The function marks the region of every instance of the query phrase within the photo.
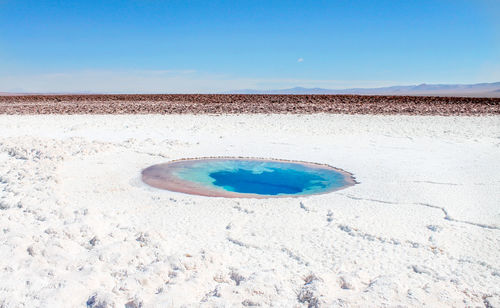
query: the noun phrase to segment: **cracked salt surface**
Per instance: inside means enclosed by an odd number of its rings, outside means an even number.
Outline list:
[[[90,116],[0,116],[0,305],[6,307],[62,307],[73,306],[104,307],[134,307],[195,305],[260,306],[384,306],[479,306],[494,307],[500,303],[500,195],[500,174],[498,140],[500,133],[500,117],[435,117],[312,115],[243,115],[221,116],[94,115]],[[342,191],[309,197],[273,199],[232,199],[192,196],[151,188],[140,181],[140,171],[150,165],[180,157],[233,156],[274,157],[339,165],[354,173],[361,184]]]

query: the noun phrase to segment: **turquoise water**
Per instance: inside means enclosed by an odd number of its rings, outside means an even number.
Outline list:
[[[183,180],[196,183],[215,191],[225,190],[231,192],[246,194],[254,194],[274,196],[281,195],[297,195],[316,194],[341,188],[348,185],[346,175],[326,166],[313,167],[299,163],[275,161],[228,159],[208,159],[206,160],[195,160],[176,170],[173,175]]]

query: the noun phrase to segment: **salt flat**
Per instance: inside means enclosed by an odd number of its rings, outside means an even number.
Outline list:
[[[346,115],[241,115],[1,115],[0,121],[0,307],[96,307],[233,306],[272,305],[281,307],[320,306],[478,306],[499,307],[500,301],[500,116],[465,117]],[[173,159],[210,156],[238,156],[285,159],[325,163],[353,173],[359,184],[344,190],[310,197],[269,199],[230,199],[193,196],[155,189],[140,182],[141,169]]]

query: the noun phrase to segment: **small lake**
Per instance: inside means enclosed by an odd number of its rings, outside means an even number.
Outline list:
[[[242,158],[209,158],[201,159],[180,160],[152,166],[143,170],[142,177],[144,182],[154,187],[173,191],[205,196],[266,198],[273,197],[291,197],[325,193],[355,185],[355,180],[351,174],[342,170],[326,165],[304,162]]]

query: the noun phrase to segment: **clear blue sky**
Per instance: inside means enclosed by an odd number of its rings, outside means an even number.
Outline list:
[[[69,91],[114,92],[217,92],[245,88],[284,88],[296,86],[337,88],[378,86],[421,83],[468,83],[500,81],[500,0],[410,1],[393,0],[339,1],[159,1],[155,0],[91,1],[0,0],[0,91],[25,91],[46,92]]]

